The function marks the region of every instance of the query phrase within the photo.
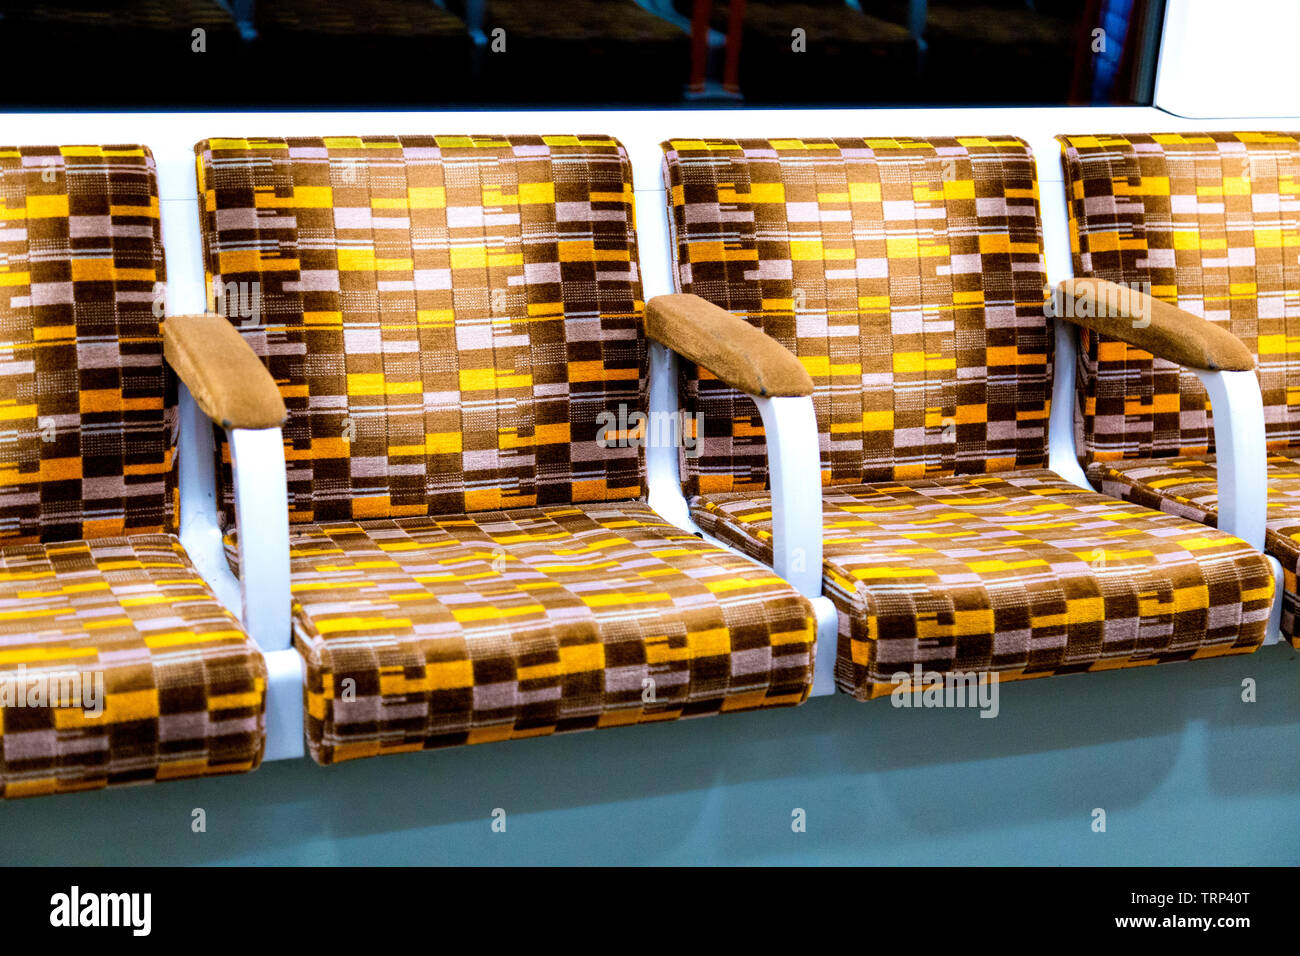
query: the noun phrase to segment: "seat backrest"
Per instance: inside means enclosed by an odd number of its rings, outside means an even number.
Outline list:
[[[154,159],[142,145],[0,147],[0,345],[4,361],[0,390],[0,543],[48,542],[175,530],[177,522],[175,486],[176,415],[174,382],[164,369],[160,331],[165,273]]]
[[[1296,133],[1199,132],[1195,133],[1060,135],[1075,275],[1105,279],[1140,290],[1231,329],[1257,356],[1270,448],[1300,445],[1300,144]],[[1083,462],[1203,454],[1213,447],[1212,419],[1205,389],[1195,374],[1116,340],[1084,332],[1077,373],[1076,442]]]
[[[640,408],[644,384],[643,299],[636,251],[631,168],[622,145],[607,136],[442,136],[210,139],[196,145],[210,307],[227,315],[267,364],[290,410],[284,432],[292,521],[340,520],[470,512],[536,505],[630,499],[643,493],[644,465],[638,443],[610,441],[609,417]],[[224,521],[233,521],[226,475]]]
[[[1045,280],[1036,177],[1030,149],[1019,138],[1000,136],[947,138],[676,140],[665,143],[664,175],[674,236],[677,286],[753,322],[797,354],[814,381],[824,485],[895,480],[1044,466],[1046,459],[1050,342],[1044,308]],[[767,478],[764,435],[754,402],[689,364],[684,371],[685,406],[700,422],[697,456],[683,456],[687,494],[763,487]]]

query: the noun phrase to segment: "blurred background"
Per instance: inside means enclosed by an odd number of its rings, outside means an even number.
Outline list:
[[[453,107],[464,105],[579,107],[722,105],[1150,105],[1165,0],[594,0],[123,0],[117,3],[0,1],[0,55],[22,80],[7,87],[4,108],[95,107]]]

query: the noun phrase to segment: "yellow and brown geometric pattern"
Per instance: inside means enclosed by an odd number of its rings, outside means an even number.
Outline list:
[[[1273,132],[1202,132],[1188,133],[1061,136],[1075,273],[1148,288],[1149,293],[1229,328],[1256,353],[1270,451],[1267,550],[1281,562],[1285,573],[1283,633],[1296,643],[1296,574],[1300,558],[1300,467],[1293,459],[1300,447],[1300,134]],[[1204,387],[1194,374],[1126,344],[1083,331],[1077,380],[1076,434],[1082,458],[1093,483],[1108,493],[1212,524],[1218,519],[1212,415]]]
[[[1189,133],[1060,136],[1075,274],[1149,287],[1149,294],[1231,329],[1257,356],[1270,448],[1300,447],[1300,133],[1197,132]],[[1195,374],[1123,343],[1084,333],[1076,425],[1084,462],[1174,455],[1201,456],[1214,446],[1206,392]]]
[[[1009,137],[928,140],[718,141],[668,143],[665,171],[675,231],[679,286],[754,321],[797,353],[812,375],[822,444],[824,589],[839,609],[838,688],[863,700],[891,692],[894,675],[918,665],[932,671],[996,672],[1006,680],[1251,651],[1263,641],[1273,588],[1267,561],[1243,543],[1199,524],[1078,489],[1045,468],[1050,353],[1035,175],[1028,147]],[[703,530],[761,560],[771,559],[771,500],[764,486],[764,441],[752,408],[702,371],[687,368],[688,396],[706,419],[693,515]]]
[[[5,359],[0,375],[0,542],[45,542],[175,530],[174,465],[176,440],[175,387],[164,373],[159,322],[164,267],[154,160],[145,146],[0,147],[0,354]]]
[[[442,136],[210,139],[196,145],[211,307],[225,313],[269,366],[290,411],[284,432],[293,522],[382,519],[580,502],[631,500],[642,493],[643,469],[638,448],[598,445],[601,413],[637,409],[643,390],[642,294],[636,252],[630,164],[621,145],[606,136]],[[226,522],[234,524],[227,491]]]
[[[144,535],[0,547],[0,794],[10,797],[77,791],[112,785],[247,771],[257,767],[263,752],[266,673],[262,656],[233,617],[211,594],[173,535]]]
[[[640,501],[645,471],[638,440],[612,441],[605,412],[620,420],[643,407],[645,349],[629,163],[620,144],[603,136],[438,137],[208,140],[197,146],[209,269],[218,287],[259,284],[260,314],[229,316],[267,363],[291,411],[284,435],[289,476],[295,641],[307,664],[307,737],[311,753],[321,764],[372,755],[801,702],[810,688],[815,630],[810,603],[768,569],[676,529]]]
[[[664,174],[674,235],[678,286],[756,324],[798,355],[814,381],[821,442],[823,480],[826,485],[1004,471],[1045,465],[1050,343],[1044,312],[1044,271],[1036,176],[1029,148],[1013,136],[942,138],[673,140],[664,144]],[[684,403],[703,423],[699,457],[683,460],[688,493],[762,489],[766,481],[765,441],[753,401],[693,366],[684,371]]]
[[[627,502],[294,526],[291,543],[295,641],[307,661],[306,724],[310,754],[323,765],[352,758],[801,703],[811,686],[816,627],[810,604],[770,570],[666,523],[644,503]]]
[[[164,268],[155,167],[148,149],[138,145],[0,147],[0,519],[0,794],[22,796],[253,769],[262,754],[265,670],[261,655],[203,582],[170,532],[175,529],[176,385],[164,369],[160,330]]]
[[[896,685],[893,676],[918,664],[927,671],[998,672],[1001,681],[1252,652],[1263,640],[1275,586],[1265,558],[1239,540],[1187,520],[1079,489],[1045,469],[997,474],[839,487],[824,491],[825,592],[840,610],[836,682],[841,690],[863,700],[888,694]],[[766,493],[703,495],[694,514],[702,529],[764,561],[771,558],[771,499]]]
[[[1088,468],[1088,478],[1104,493],[1217,527],[1218,490],[1215,455],[1094,462]],[[1297,572],[1300,568],[1300,460],[1280,454],[1271,454],[1267,461],[1267,485],[1268,493],[1265,550],[1279,561],[1283,570],[1283,585],[1281,631],[1293,644],[1297,643],[1297,617],[1298,603]]]

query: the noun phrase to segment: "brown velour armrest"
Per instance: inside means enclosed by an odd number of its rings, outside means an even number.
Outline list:
[[[216,423],[227,429],[261,429],[281,426],[287,416],[287,411],[273,378],[259,357],[226,318],[215,314],[168,316],[162,326],[164,357],[187,387],[199,408]]]
[[[752,396],[767,397],[805,396],[813,393],[813,381],[797,357],[778,342],[748,322],[693,294],[669,294],[651,298],[646,307],[646,336],[702,367],[729,385]]]
[[[1226,328],[1142,292],[1105,280],[1090,278],[1076,278],[1061,282],[1054,296],[1055,317],[1122,341],[1185,367],[1213,371],[1245,371],[1255,369],[1255,360],[1248,347]]]

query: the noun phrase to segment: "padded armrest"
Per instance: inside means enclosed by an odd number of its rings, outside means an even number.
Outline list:
[[[1061,282],[1053,298],[1054,317],[1117,339],[1188,368],[1209,371],[1249,371],[1255,369],[1255,360],[1248,347],[1226,328],[1141,292],[1106,280],[1090,278],[1076,278]]]
[[[812,379],[794,354],[750,323],[693,294],[668,294],[652,298],[647,304],[645,325],[647,336],[705,369],[726,383],[753,397],[791,397],[812,395]]]
[[[199,408],[216,423],[227,429],[262,429],[280,427],[288,414],[274,380],[261,360],[233,326],[222,315],[210,314],[170,316],[163,321],[164,357],[188,388]]]

